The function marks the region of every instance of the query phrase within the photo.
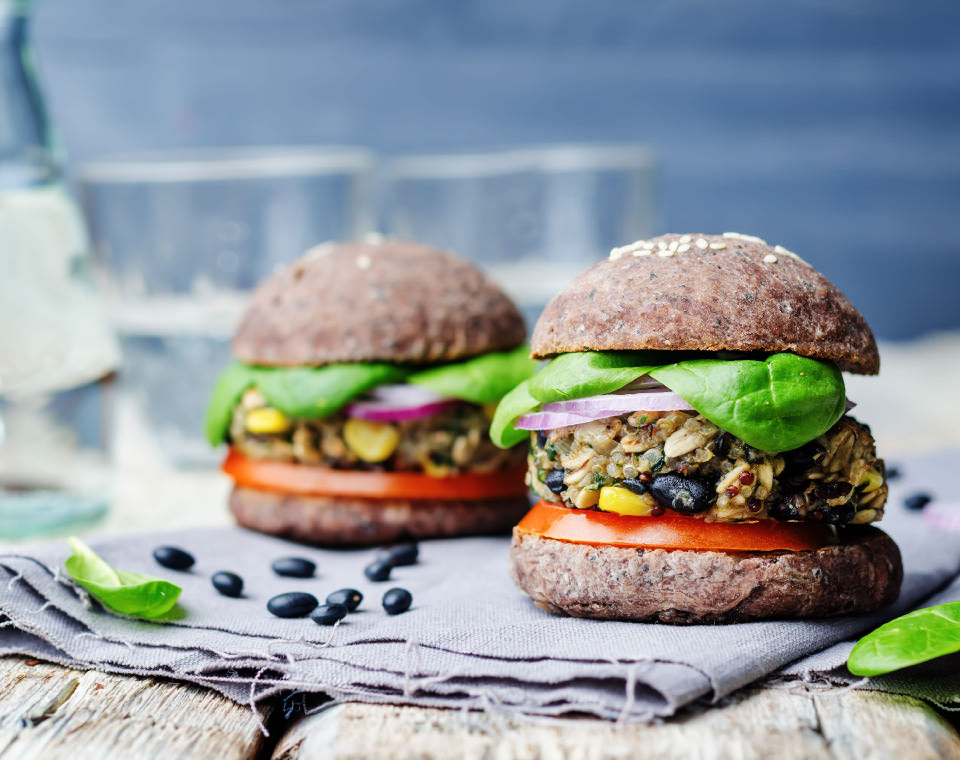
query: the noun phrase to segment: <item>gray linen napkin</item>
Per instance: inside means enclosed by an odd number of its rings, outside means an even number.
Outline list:
[[[885,527],[901,546],[906,572],[901,598],[891,608],[869,615],[828,620],[680,627],[583,620],[553,616],[538,609],[512,585],[505,570],[509,541],[492,537],[423,542],[419,565],[395,569],[389,583],[370,584],[361,572],[375,552],[311,549],[236,528],[90,539],[91,546],[115,567],[168,577],[184,588],[178,618],[158,624],[108,615],[67,580],[61,567],[70,550],[63,542],[0,554],[0,611],[7,619],[0,633],[0,653],[21,653],[67,664],[124,673],[173,677],[210,686],[239,701],[254,701],[288,690],[329,693],[335,699],[510,710],[551,716],[573,711],[626,720],[646,720],[668,716],[695,700],[715,700],[798,659],[852,639],[950,584],[960,571],[960,535],[933,530],[919,516],[900,507],[904,493],[918,488],[909,467],[906,481],[895,485]],[[304,590],[321,598],[341,587],[358,587],[365,597],[360,609],[335,628],[321,628],[308,619],[282,620],[265,611],[266,600],[282,591]],[[308,556],[319,564],[316,579],[277,578],[268,567],[273,558],[291,555]],[[181,546],[196,555],[197,565],[188,573],[166,570],[152,561],[151,550],[162,543]],[[208,579],[217,570],[237,571],[246,581],[246,597],[235,600],[217,595]],[[414,594],[414,606],[403,615],[387,616],[379,605],[383,591],[394,586],[405,586]],[[835,666],[843,644],[823,664],[812,667]]]

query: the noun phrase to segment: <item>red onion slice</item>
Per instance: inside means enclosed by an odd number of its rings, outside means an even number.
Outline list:
[[[638,411],[660,411],[693,410],[692,406],[675,393],[668,391],[615,393],[543,404],[543,410],[547,412],[558,412],[574,414],[591,419],[596,419]]]
[[[582,424],[590,421],[595,418],[579,416],[574,414],[544,411],[526,414],[520,417],[515,424],[515,428],[522,430],[549,430],[572,425]]]
[[[398,385],[383,385],[370,391],[368,399],[356,401],[346,406],[344,411],[348,416],[369,421],[388,422],[396,422],[426,417],[446,410],[455,404],[454,400],[444,398],[426,389],[411,385]]]

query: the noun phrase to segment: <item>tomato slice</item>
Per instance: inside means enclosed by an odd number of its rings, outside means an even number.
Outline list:
[[[518,530],[565,542],[584,544],[691,550],[738,551],[813,550],[836,542],[835,533],[828,524],[800,522],[787,523],[770,520],[742,523],[706,522],[702,519],[670,512],[658,517],[625,516],[611,513],[562,507],[541,500],[519,523]]]
[[[309,495],[331,495],[373,498],[474,500],[506,498],[526,495],[527,490],[524,481],[525,465],[489,473],[470,473],[439,477],[413,472],[387,472],[343,470],[271,460],[251,459],[231,447],[221,469],[240,486],[263,490]]]

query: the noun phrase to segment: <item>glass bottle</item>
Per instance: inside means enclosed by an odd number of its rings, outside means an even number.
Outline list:
[[[28,36],[30,3],[26,0],[0,0],[0,540],[64,528],[100,515],[105,509],[104,379],[119,365],[119,351],[94,279],[86,226],[74,198],[64,183],[62,163],[36,74]]]

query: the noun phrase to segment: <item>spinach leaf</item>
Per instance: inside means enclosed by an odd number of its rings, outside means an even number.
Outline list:
[[[756,448],[776,452],[794,449],[812,440],[828,430],[843,414],[845,406],[845,390],[841,373],[834,365],[788,353],[773,354],[765,360],[700,360],[686,361],[655,369],[648,374],[679,395],[710,421]]]
[[[563,354],[550,361],[531,381],[529,391],[534,398],[543,403],[579,398],[608,393],[621,388],[647,373],[653,368],[669,361],[653,352],[637,352],[633,351],[611,352],[588,351]]]
[[[529,438],[530,432],[525,430],[517,430],[514,425],[519,417],[538,408],[541,403],[529,393],[529,387],[531,380],[525,380],[504,396],[497,407],[490,428],[490,437],[494,444],[501,448],[508,448]]]
[[[960,651],[960,600],[914,611],[888,622],[860,639],[850,653],[847,663],[850,672],[859,676],[875,676],[924,662]]]
[[[378,385],[404,380],[407,371],[395,365],[351,363],[313,367],[271,368],[261,367],[253,368],[256,385],[272,406],[293,417],[310,418],[321,418],[331,415],[356,396]]]
[[[125,615],[149,619],[158,618],[171,610],[180,596],[182,589],[174,584],[162,579],[142,574],[114,569],[76,537],[69,537],[68,541],[74,552],[65,562],[65,567],[71,578],[84,588],[107,608]]]
[[[234,408],[245,391],[256,382],[253,368],[237,361],[222,372],[216,382],[206,410],[205,423],[205,434],[211,446],[217,446],[225,440],[230,424]]]
[[[496,403],[518,384],[532,376],[538,363],[529,358],[529,347],[522,346],[512,351],[489,353],[463,361],[429,368],[410,375],[407,380],[411,384],[418,385],[445,397],[460,399],[477,404]]]

